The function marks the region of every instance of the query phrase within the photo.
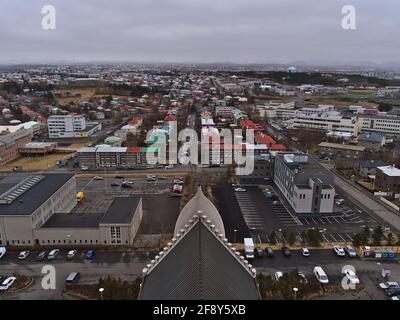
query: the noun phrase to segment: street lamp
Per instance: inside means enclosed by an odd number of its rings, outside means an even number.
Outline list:
[[[294,296],[294,300],[296,300],[298,290],[300,290],[296,287],[293,288]]]
[[[234,229],[234,239],[233,243],[236,243],[236,235],[237,231],[238,230]]]
[[[104,288],[99,288],[100,296],[101,296],[101,300],[103,300],[103,296]]]

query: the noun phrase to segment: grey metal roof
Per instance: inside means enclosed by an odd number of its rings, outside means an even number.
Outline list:
[[[107,211],[104,215],[99,224],[127,224],[131,222],[134,216],[136,209],[139,204],[141,200],[141,196],[132,196],[128,197],[116,197]]]
[[[358,141],[361,142],[367,142],[378,143],[382,143],[382,142],[385,137],[385,135],[381,133],[375,132],[364,132],[366,133],[361,133],[358,138]]]
[[[388,164],[381,160],[360,160],[359,163],[360,167],[369,168],[376,168],[380,166],[384,166]]]
[[[254,275],[248,269],[209,228],[203,220],[199,219],[193,223],[192,227],[173,245],[144,277],[139,298],[143,300],[260,300],[260,295]]]
[[[193,215],[200,215],[198,216],[206,215],[213,223],[220,232],[225,235],[225,231],[223,222],[221,217],[218,211],[214,205],[204,194],[202,190],[201,186],[199,186],[197,192],[193,198],[185,205],[180,214],[177,220],[175,227],[175,234],[179,233],[180,229],[184,228],[184,225],[187,224],[190,219],[192,219]]]
[[[69,173],[39,173],[45,177],[19,196],[10,204],[0,204],[0,215],[29,215],[32,213],[47,200],[69,180],[73,178],[73,174]],[[0,193],[3,193],[15,186],[32,174],[22,173],[12,173],[0,180]]]

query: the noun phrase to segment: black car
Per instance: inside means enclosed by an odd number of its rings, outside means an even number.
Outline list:
[[[40,252],[39,252],[36,258],[37,261],[44,261],[48,253],[47,251],[42,251]]]
[[[255,257],[260,258],[264,257],[263,256],[263,250],[259,247],[255,247],[254,252]]]
[[[125,183],[124,183],[120,185],[122,186],[120,187],[124,188],[128,188],[132,189],[133,188],[132,185]]]
[[[113,182],[112,184],[111,182],[111,187],[119,187],[120,185],[120,184]]]
[[[126,177],[117,175],[116,177],[115,175],[115,179],[126,179],[124,178]]]
[[[398,287],[397,289],[393,288],[391,289],[389,289],[385,290],[385,291],[387,295],[387,296],[392,297],[400,295],[400,290]]]
[[[281,249],[284,256],[288,257],[291,256],[291,253],[289,248],[285,246],[283,247],[281,248],[283,249]]]

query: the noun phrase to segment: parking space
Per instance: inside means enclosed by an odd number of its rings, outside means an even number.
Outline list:
[[[235,191],[235,196],[241,210],[244,219],[247,225],[250,230],[264,230],[265,227],[261,218],[258,214],[256,209],[250,196],[244,188],[242,191]]]

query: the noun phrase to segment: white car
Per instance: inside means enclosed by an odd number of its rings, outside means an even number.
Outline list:
[[[234,190],[237,192],[244,192],[247,190],[243,188],[235,188]]]
[[[391,300],[398,301],[400,301],[400,296],[395,296],[391,297]]]
[[[16,281],[16,277],[8,277],[7,279],[2,282],[0,286],[0,290],[3,290],[4,291],[9,289],[14,283]]]
[[[322,284],[328,284],[329,282],[328,276],[327,275],[322,268],[323,267],[317,266],[315,266],[313,272],[314,270],[314,275],[315,275],[319,283],[320,282]]]
[[[47,257],[48,260],[52,260],[56,259],[57,255],[58,255],[60,250],[58,249],[54,249],[50,251]]]
[[[1,258],[5,255],[6,251],[6,248],[4,247],[0,247],[0,258]]]
[[[345,252],[343,248],[340,246],[334,246],[333,249],[336,254],[336,255],[341,257],[345,256]]]
[[[310,252],[308,248],[301,248],[300,250],[302,255],[305,257],[309,257],[310,256]]]
[[[30,252],[27,250],[20,252],[18,256],[18,259],[21,260],[25,260],[28,256]]]
[[[105,179],[101,176],[96,176],[95,175],[94,180],[103,180]]]
[[[348,245],[346,246],[345,246],[344,250],[346,251],[349,257],[357,258],[355,257],[357,257],[357,253],[356,252],[353,248],[352,246]]]
[[[72,259],[76,256],[77,252],[77,250],[70,250],[67,254],[67,259]]]
[[[354,271],[350,269],[345,269],[343,272],[348,279],[349,279],[351,284],[360,284],[360,281],[358,277]]]
[[[276,281],[277,281],[281,280],[279,279],[283,277],[283,273],[280,271],[276,271],[274,276],[275,276]]]
[[[400,288],[400,286],[398,282],[393,282],[394,281],[390,282],[385,282],[379,283],[379,287],[382,289],[391,289],[391,288],[395,289]]]

